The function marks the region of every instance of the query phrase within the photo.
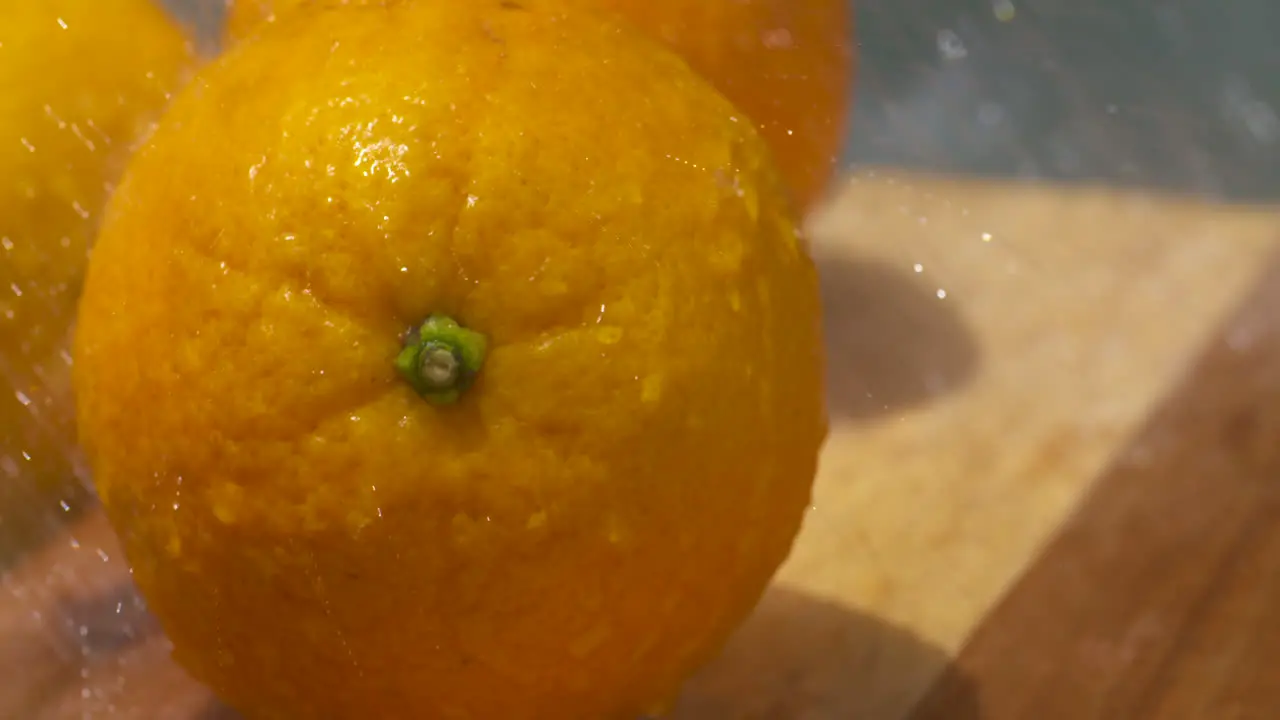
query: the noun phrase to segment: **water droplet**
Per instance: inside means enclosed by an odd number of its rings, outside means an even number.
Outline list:
[[[951,61],[961,60],[967,56],[967,49],[958,34],[949,29],[938,30],[936,43],[939,53],[944,60]]]
[[[913,269],[915,273],[922,273],[924,268],[921,263],[917,263],[913,265]]]
[[[947,296],[947,290],[940,288],[936,292],[936,296],[940,299],[945,299]]]
[[[545,511],[538,511],[529,516],[526,523],[526,529],[532,530],[540,528],[546,525],[547,519],[547,515]]]
[[[1234,124],[1245,131],[1255,140],[1263,144],[1274,144],[1280,137],[1280,115],[1266,101],[1259,97],[1247,81],[1237,77],[1232,77],[1226,82],[1222,100],[1224,116]]]
[[[762,44],[769,49],[786,49],[792,47],[794,42],[791,32],[785,28],[778,28],[765,31],[761,34]]]

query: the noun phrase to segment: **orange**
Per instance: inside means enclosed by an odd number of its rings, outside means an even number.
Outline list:
[[[48,523],[42,502],[70,500],[81,491],[69,461],[73,413],[69,396],[68,335],[91,238],[110,184],[117,178],[132,142],[154,117],[193,56],[184,34],[157,6],[147,0],[0,0],[0,153],[0,351],[0,548],[12,549]]]
[[[849,0],[577,0],[577,4],[610,9],[674,49],[759,124],[760,131],[772,147],[800,208],[814,206],[833,177],[846,128],[856,61]],[[229,41],[248,35],[260,23],[312,0],[230,0],[225,37]]]
[[[111,200],[83,295],[74,366],[83,443],[107,512],[123,541],[137,581],[187,669],[252,719],[624,718],[662,707],[750,610],[790,547],[806,509],[825,428],[819,284],[766,144],[735,107],[662,46],[597,16],[547,0],[477,0],[329,7],[272,27],[226,53],[178,95]]]

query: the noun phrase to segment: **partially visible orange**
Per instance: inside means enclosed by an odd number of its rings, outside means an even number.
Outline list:
[[[751,610],[792,544],[806,509],[826,428],[821,309],[817,275],[768,145],[737,109],[673,52],[633,29],[554,0],[389,1],[295,15],[234,46],[177,96],[151,139],[135,156],[110,204],[90,266],[76,336],[74,371],[83,444],[108,515],[123,541],[136,581],[172,641],[179,661],[252,720],[631,719],[662,707]],[[473,382],[452,393],[425,385],[462,367]],[[446,314],[486,341],[432,317]]]
[[[850,108],[856,60],[850,0],[575,0],[581,4],[610,9],[671,46],[757,123],[761,132],[771,146],[800,208],[810,208],[822,195],[835,172],[846,129],[846,115]],[[314,0],[230,0],[225,39],[234,40],[249,34],[261,21],[274,21],[280,13]],[[349,0],[355,2],[376,2],[380,0]]]
[[[156,3],[146,0],[0,0],[0,199],[0,555],[48,521],[39,502],[81,492],[69,461],[72,438],[67,339],[99,211],[135,140],[145,130],[195,56],[187,38]]]

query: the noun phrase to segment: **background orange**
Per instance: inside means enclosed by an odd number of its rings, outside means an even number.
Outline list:
[[[821,196],[835,171],[846,129],[846,114],[850,106],[855,58],[850,6],[846,0],[585,0],[609,6],[675,48],[697,70],[704,74],[732,101],[755,120],[772,147],[799,206],[810,208]]]
[[[136,138],[142,134],[195,60],[186,33],[153,0],[15,0],[0,3],[0,184],[0,568],[6,556],[48,530],[88,493],[75,474],[67,340],[99,211]]]

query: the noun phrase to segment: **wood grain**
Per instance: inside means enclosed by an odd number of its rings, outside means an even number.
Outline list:
[[[1114,464],[1076,514],[975,633],[955,665],[965,682],[944,678],[917,710],[915,720],[954,720],[958,693],[969,697],[976,682],[984,719],[1269,720],[1280,715],[1280,260],[1276,261],[1256,292],[1213,339],[1205,356]]]

